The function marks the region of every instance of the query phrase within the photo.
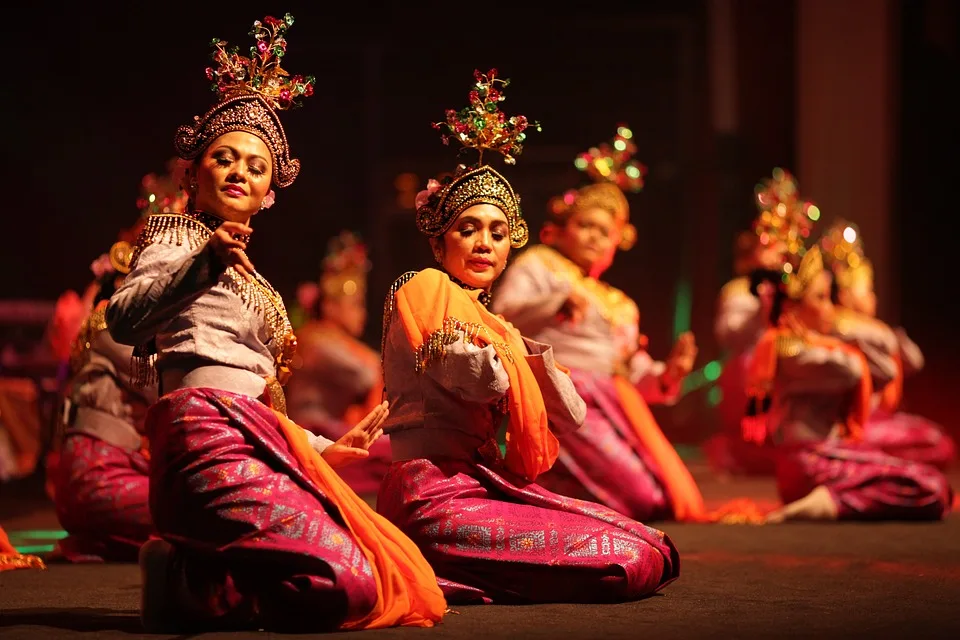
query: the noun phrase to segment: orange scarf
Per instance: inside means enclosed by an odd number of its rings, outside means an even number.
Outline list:
[[[861,375],[855,396],[845,419],[846,437],[851,440],[862,440],[863,427],[869,415],[871,398],[873,390],[869,367],[866,358],[860,350],[838,339],[813,333],[802,341],[805,345],[843,351],[858,358],[861,364]],[[791,331],[781,328],[770,328],[763,335],[755,347],[747,373],[747,395],[757,402],[766,398],[774,401],[774,385],[779,355],[778,339],[795,337]],[[762,442],[772,428],[762,411],[760,415],[744,419],[744,439]]]
[[[377,601],[373,609],[361,619],[345,622],[341,628],[353,630],[406,626],[430,627],[441,621],[446,609],[446,602],[438,586],[435,574],[415,544],[391,523],[372,509],[350,489],[322,457],[311,447],[303,430],[281,413],[274,411],[280,423],[281,429],[293,452],[309,477],[338,508],[339,512],[370,565],[377,585]]]
[[[532,481],[552,467],[558,455],[560,444],[549,428],[543,397],[534,374],[525,359],[526,347],[519,333],[489,311],[477,300],[479,292],[470,292],[453,283],[447,275],[435,269],[426,269],[416,275],[396,292],[395,307],[411,347],[419,354],[421,364],[427,364],[432,357],[442,357],[442,349],[454,340],[462,339],[482,348],[493,343],[509,380],[509,418],[506,437],[505,465],[513,473]]]
[[[901,352],[899,350],[893,355],[896,365],[896,374],[893,380],[886,384],[881,393],[879,408],[891,413],[895,412],[899,406],[902,399],[903,389],[903,382],[904,372]]]
[[[8,537],[2,527],[0,527],[0,572],[10,570],[25,568],[33,568],[46,569],[45,564],[40,558],[36,556],[20,554],[10,542]]]
[[[642,445],[653,457],[660,468],[665,489],[670,499],[675,518],[679,521],[703,521],[709,519],[706,514],[702,496],[691,474],[661,430],[647,404],[634,385],[622,376],[614,376],[614,383],[621,406]]]

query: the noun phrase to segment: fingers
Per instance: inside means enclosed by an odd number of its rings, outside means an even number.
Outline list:
[[[348,458],[364,458],[369,457],[369,450],[353,447],[343,447],[337,452],[341,457]]]
[[[253,232],[252,228],[243,223],[232,221],[223,222],[218,229],[226,232],[229,236],[240,235],[249,235]]]
[[[240,264],[231,265],[235,271],[243,278],[248,282],[252,282],[253,278],[251,274]]]
[[[250,274],[254,273],[256,270],[249,258],[243,249],[232,249],[231,252],[233,255],[235,261],[233,265],[235,267],[240,266]]]
[[[379,428],[385,419],[388,412],[388,402],[384,401],[367,414],[355,427],[354,430],[366,432],[372,432]]]

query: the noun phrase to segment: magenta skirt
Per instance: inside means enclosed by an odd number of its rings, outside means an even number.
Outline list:
[[[669,519],[673,518],[673,510],[661,479],[658,464],[641,444],[621,407],[612,379],[571,369],[571,377],[579,394],[585,401],[587,410],[584,424],[576,431],[559,436],[561,447],[560,455],[553,469],[539,478],[537,482],[547,489],[565,496],[598,502],[613,510],[638,520],[647,521]]]
[[[73,562],[136,562],[140,546],[154,533],[148,506],[149,462],[141,453],[128,451],[86,433],[72,432],[65,437],[55,477],[55,507],[59,523],[69,535],[57,544],[51,559]]]
[[[148,411],[147,427],[151,443],[150,508],[159,536],[173,544],[183,561],[184,583],[212,617],[256,616],[255,623],[273,629],[312,631],[335,629],[344,621],[367,614],[377,599],[376,585],[370,566],[342,520],[336,507],[306,476],[288,446],[275,415],[259,401],[246,396],[210,389],[184,389],[166,395]]]
[[[865,427],[865,440],[886,453],[904,459],[934,466],[942,470],[948,467],[957,455],[954,440],[944,433],[941,427],[935,423],[920,416],[902,412],[890,413],[878,409],[870,416]]]
[[[671,540],[664,534],[602,506],[556,495],[537,485],[514,480],[506,471],[467,461],[417,459],[393,464],[383,483],[378,500],[378,511],[394,523],[416,543],[436,572],[449,603],[490,603],[613,602],[633,600],[655,593],[679,576],[679,556]]]
[[[832,494],[839,507],[839,518],[846,520],[937,520],[943,518],[951,507],[953,494],[945,476],[934,467],[897,458],[877,450],[870,442],[856,443],[823,442],[806,445],[784,446],[778,453],[777,476],[778,489],[783,502],[788,503],[802,498],[818,486],[825,486]]]

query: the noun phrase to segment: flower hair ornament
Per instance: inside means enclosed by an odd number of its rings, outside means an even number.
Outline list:
[[[619,249],[628,250],[634,246],[637,236],[636,228],[629,221],[629,204],[624,192],[636,193],[643,189],[647,167],[633,158],[636,150],[632,132],[628,126],[620,125],[611,143],[603,143],[580,154],[574,161],[575,166],[592,180],[592,184],[576,189],[572,189],[552,199],[548,205],[548,212],[554,221],[565,220],[573,211],[594,208],[599,208],[609,211],[614,217],[620,234]]]
[[[858,227],[854,224],[844,220],[837,220],[823,234],[819,242],[825,262],[832,272],[840,289],[860,288],[872,288],[873,282],[873,268],[871,262],[866,258],[861,235]]]
[[[322,295],[331,297],[361,295],[365,295],[367,275],[371,267],[366,246],[359,236],[349,231],[343,231],[329,242],[320,280],[320,291]]]
[[[299,98],[313,95],[315,80],[313,76],[291,75],[279,65],[287,50],[286,33],[295,20],[288,12],[282,20],[270,16],[254,22],[250,35],[256,40],[247,57],[241,55],[238,48],[218,39],[212,39],[214,66],[206,68],[206,75],[218,97],[218,103],[202,116],[196,116],[192,124],[181,126],[175,135],[175,149],[180,158],[192,161],[214,140],[227,132],[243,131],[261,138],[270,150],[273,162],[273,182],[279,189],[291,185],[299,174],[300,162],[289,155],[289,145],[277,112],[299,106]]]
[[[507,218],[512,248],[524,247],[529,237],[528,227],[522,216],[519,197],[505,177],[484,162],[484,152],[490,151],[502,154],[506,163],[512,165],[521,153],[528,128],[541,129],[539,124],[530,122],[523,115],[507,117],[498,106],[505,98],[502,90],[510,84],[510,79],[499,79],[496,68],[485,73],[474,71],[475,85],[469,93],[469,106],[459,110],[446,110],[444,121],[432,124],[434,128],[441,131],[444,144],[450,144],[452,139],[462,146],[461,152],[468,149],[477,150],[478,160],[474,165],[459,165],[454,174],[443,179],[428,181],[427,188],[416,195],[417,228],[428,237],[437,237],[445,233],[463,211],[476,204],[490,204],[501,209]]]

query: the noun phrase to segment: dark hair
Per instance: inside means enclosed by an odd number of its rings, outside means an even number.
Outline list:
[[[786,299],[786,294],[782,286],[782,276],[780,271],[768,269],[760,268],[753,270],[750,274],[750,291],[754,296],[759,297],[758,289],[761,284],[766,282],[773,285],[775,293],[773,302],[768,320],[770,324],[776,326],[783,311],[783,305]]]
[[[831,282],[830,289],[830,296],[831,300],[834,305],[841,306],[839,298],[840,289],[835,275],[832,270],[827,270],[828,275],[829,274]]]

